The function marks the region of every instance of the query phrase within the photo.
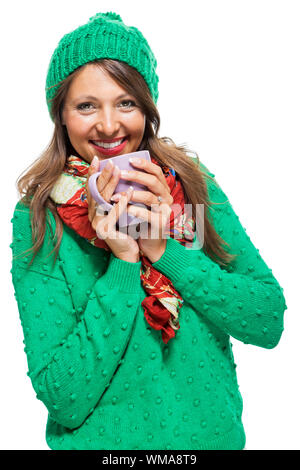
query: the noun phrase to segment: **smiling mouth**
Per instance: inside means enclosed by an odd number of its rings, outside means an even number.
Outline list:
[[[123,137],[125,138],[120,139],[117,141],[110,143],[102,141],[98,141],[90,140],[90,142],[98,147],[106,149],[112,149],[121,145],[127,138],[127,136]]]

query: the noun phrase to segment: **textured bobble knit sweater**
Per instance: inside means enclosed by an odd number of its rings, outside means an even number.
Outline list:
[[[31,256],[15,257],[32,246],[29,209],[20,202],[16,205],[13,217],[13,259],[11,272],[23,331],[30,378],[38,399],[44,403],[49,411],[45,438],[49,447],[56,450],[88,449],[105,450],[153,450],[244,449],[245,434],[242,422],[242,400],[239,390],[230,336],[245,343],[269,349],[277,346],[283,330],[283,314],[287,307],[282,289],[246,233],[226,196],[211,173],[201,163],[202,169],[213,178],[206,178],[209,200],[220,203],[209,208],[210,218],[221,237],[230,244],[229,252],[239,255],[226,269],[213,262],[201,249],[187,249],[174,239],[168,237],[165,254],[152,266],[169,278],[184,300],[179,316],[180,328],[167,344],[163,343],[160,331],[153,330],[146,322],[141,304],[146,295],[140,280],[141,262],[131,263],[119,259],[110,252],[95,247],[64,225],[63,237],[57,260],[53,266],[54,255],[47,256],[54,246],[50,225],[55,233],[55,220],[50,212],[44,243],[32,265],[28,268]]]

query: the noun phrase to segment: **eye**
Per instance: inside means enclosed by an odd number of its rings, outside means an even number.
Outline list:
[[[131,106],[121,106],[127,108],[128,108],[136,106],[136,103],[132,100],[124,100],[120,103],[122,104],[126,103],[125,104],[131,103],[133,105]]]
[[[91,109],[90,107],[89,109],[89,106],[93,106],[92,103],[88,102],[84,102],[86,103],[82,103],[77,106],[77,109],[81,111],[86,111],[87,109],[87,111]]]
[[[78,105],[77,105],[76,109],[77,109],[80,111],[90,111],[95,106],[91,103],[89,102],[85,102]],[[129,109],[136,106],[136,103],[132,100],[124,100],[120,103],[122,108]]]

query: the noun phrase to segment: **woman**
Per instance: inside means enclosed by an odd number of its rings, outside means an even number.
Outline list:
[[[158,81],[155,58],[147,42],[138,29],[126,26],[118,14],[98,13],[85,24],[63,37],[53,55],[48,70],[46,92],[50,115],[55,125],[53,138],[47,149],[18,182],[21,199],[16,206],[13,219],[13,260],[12,275],[25,340],[30,379],[37,394],[49,410],[46,437],[50,449],[244,449],[245,436],[242,420],[242,400],[238,387],[230,337],[265,348],[275,348],[283,332],[283,316],[286,306],[283,291],[245,232],[226,196],[205,166],[189,156],[185,148],[176,146],[170,138],[158,138],[160,119],[155,103],[158,97]],[[106,166],[97,181],[98,189],[104,199],[115,205],[108,214],[98,210],[89,190],[88,178],[99,169],[100,160],[148,149],[152,161],[142,163],[132,162],[133,170],[124,176],[115,165]],[[119,216],[125,211],[142,219],[139,236],[135,237],[117,228]],[[144,184],[148,191],[131,191],[112,197],[120,178]],[[204,208],[202,223],[198,223],[198,208]],[[150,228],[156,228],[158,236],[148,237]],[[185,206],[193,208],[186,213]]]

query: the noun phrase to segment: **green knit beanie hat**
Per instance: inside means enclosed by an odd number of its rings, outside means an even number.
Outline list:
[[[135,27],[125,25],[118,14],[111,12],[99,13],[89,19],[87,23],[67,34],[61,39],[51,58],[47,74],[46,83],[46,96],[48,109],[52,120],[51,107],[52,101],[62,81],[80,66],[97,59],[109,58],[125,62],[137,70],[143,77],[148,86],[153,99],[156,105],[158,97],[158,83],[159,79],[156,73],[157,62],[153,53],[147,41],[139,30]]]

